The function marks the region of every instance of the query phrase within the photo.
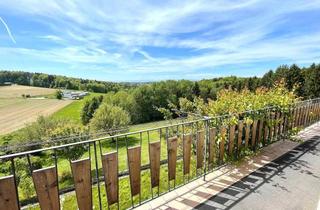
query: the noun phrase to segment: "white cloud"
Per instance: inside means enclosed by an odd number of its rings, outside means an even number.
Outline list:
[[[10,0],[0,2],[0,9],[8,11],[17,16],[35,19],[48,26],[52,30],[52,34],[38,36],[41,38],[55,42],[63,42],[63,46],[43,50],[24,47],[10,48],[2,48],[7,54],[16,55],[33,56],[43,60],[51,60],[72,65],[83,64],[101,71],[101,65],[112,66],[115,70],[140,73],[163,72],[188,72],[193,75],[203,75],[198,70],[206,68],[213,68],[221,66],[282,60],[301,63],[309,61],[319,62],[319,55],[320,49],[319,42],[320,32],[315,26],[313,31],[303,32],[286,30],[282,28],[293,24],[290,15],[314,10],[319,11],[320,7],[320,0],[306,1],[301,0],[271,1],[254,0],[246,1],[242,0],[200,1],[162,1],[154,3],[149,3],[145,1],[131,1],[124,3],[120,1],[98,1],[94,2],[90,0],[78,2],[69,0],[65,1],[54,0],[50,1],[32,0],[26,1]],[[155,51],[149,51],[144,47],[153,47],[157,50],[165,49],[172,50],[172,54],[165,55],[163,52],[160,57]],[[175,50],[184,50],[189,51],[185,55],[173,56]],[[136,53],[141,54],[140,59],[132,59]],[[277,35],[269,36],[276,31]]]
[[[3,19],[3,18],[0,17],[0,20],[4,26],[8,34],[8,35],[14,44],[15,42],[16,44],[16,42],[11,32],[11,31],[6,23]]]

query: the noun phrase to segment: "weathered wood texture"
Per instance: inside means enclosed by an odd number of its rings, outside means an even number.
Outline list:
[[[56,167],[49,167],[51,168],[46,168],[33,171],[32,176],[40,206],[41,210],[59,210],[60,208],[60,204],[58,190],[56,171]]]
[[[222,126],[220,129],[220,136],[219,151],[220,149],[219,156],[219,161],[222,162],[224,161],[224,155],[225,147],[225,143],[227,136],[227,130],[225,126]]]
[[[110,205],[114,204],[119,202],[118,197],[119,199],[118,190],[119,192],[118,185],[118,153],[116,152],[111,152],[113,153],[108,153],[104,155],[102,155],[102,165],[104,176],[106,192],[108,203]]]
[[[241,120],[238,124],[237,128],[238,134],[237,144],[237,148],[238,154],[240,150],[242,145],[243,131],[243,126],[244,128],[243,123]]]
[[[92,198],[91,177],[91,163],[89,159],[87,159],[83,160],[75,161],[71,162],[71,167],[75,188],[77,201],[79,210],[91,210],[92,208]]]
[[[259,126],[258,130],[257,143],[258,146],[260,146],[261,140],[263,135],[263,131],[264,121],[263,119],[260,119],[258,123],[258,128]]]
[[[253,122],[252,129],[252,135],[251,142],[252,148],[255,148],[256,146],[256,140],[257,130],[257,126],[258,120],[254,120]]]
[[[269,140],[270,142],[273,141],[274,127],[272,124],[269,126]],[[271,113],[270,120],[273,124],[275,119],[275,114],[273,113]]]
[[[149,158],[150,162],[151,178],[151,184],[152,188],[158,186],[159,186],[160,168],[160,161],[161,145],[160,141],[155,142],[149,143]]]
[[[205,136],[205,132],[203,131],[199,131],[197,134],[197,149],[196,147],[197,151],[197,169],[199,169],[203,167],[204,155],[204,150]]]
[[[209,135],[209,162],[210,164],[215,162],[216,160],[216,135],[217,129],[215,128],[210,128]]]
[[[172,180],[176,178],[176,170],[177,152],[178,138],[176,137],[171,137],[173,138],[169,138],[168,141],[167,148],[168,146],[168,172],[169,180]]]
[[[246,124],[245,131],[245,148],[247,148],[249,144],[250,132],[250,130],[251,124]]]
[[[140,177],[141,159],[141,147],[139,146],[136,147],[128,148],[127,153],[128,151],[128,161],[130,178],[131,194],[133,196],[134,196],[140,193],[140,182],[141,178]]]
[[[275,114],[275,118],[274,123],[275,121],[274,126],[274,135],[273,135],[275,139],[278,137],[278,133],[279,125],[280,112],[276,112]]]
[[[0,210],[18,210],[19,208],[19,206],[17,202],[17,192],[15,186],[14,178],[11,174],[11,176],[3,177],[0,178]]]
[[[264,143],[264,145],[267,144],[269,141],[269,127],[266,121],[264,128],[263,145]]]
[[[184,171],[184,175],[190,173],[191,154],[191,149],[192,135],[190,134],[183,136],[183,155]]]
[[[229,155],[232,155],[234,150],[234,146],[235,132],[235,125],[231,125],[233,126],[230,126],[229,135],[229,149],[228,147],[229,151]]]

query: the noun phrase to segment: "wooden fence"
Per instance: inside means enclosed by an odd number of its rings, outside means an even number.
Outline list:
[[[139,196],[139,205],[141,202],[141,193],[143,186],[141,186],[141,171],[150,170],[150,193],[154,199],[153,190],[157,188],[158,196],[162,195],[159,189],[162,182],[161,177],[161,168],[166,167],[168,191],[173,188],[169,186],[174,182],[174,189],[177,178],[177,164],[182,163],[183,184],[185,184],[184,176],[190,176],[192,169],[195,168],[196,174],[195,178],[206,175],[223,163],[241,158],[243,151],[250,150],[256,150],[284,137],[298,128],[303,128],[320,120],[320,99],[302,102],[289,109],[284,110],[272,108],[257,111],[247,112],[237,116],[237,121],[229,121],[233,116],[227,116],[202,119],[148,130],[116,135],[111,137],[80,142],[2,156],[0,158],[1,162],[10,161],[13,174],[0,178],[0,210],[15,210],[20,208],[21,204],[17,183],[20,179],[15,168],[15,162],[17,158],[27,157],[35,190],[40,208],[44,210],[55,210],[60,209],[60,196],[63,192],[59,187],[59,180],[57,162],[57,151],[70,147],[87,144],[94,148],[94,153],[84,159],[70,161],[72,175],[76,197],[77,205],[80,210],[93,209],[92,189],[94,185],[98,188],[99,208],[103,209],[102,200],[106,199],[108,207],[115,205],[119,208],[128,208],[119,205],[120,197],[119,180],[123,177],[128,177],[130,185],[130,191],[131,195],[128,199],[132,201],[134,207],[133,196]],[[30,156],[48,151],[54,151],[54,166],[37,169],[33,169]],[[142,140],[137,146],[128,146],[127,136],[137,134],[143,135],[143,133],[148,133],[148,164],[142,164],[143,155],[142,150]],[[119,170],[119,152],[118,141],[119,137],[125,137],[126,144],[127,170]],[[115,151],[106,153],[101,152],[101,142],[117,138]],[[155,141],[149,140],[149,133],[155,129],[159,134],[159,139]],[[101,195],[100,182],[104,183],[106,198]],[[96,175],[92,177],[92,160]],[[98,156],[97,142],[100,146],[100,160]],[[99,175],[99,169],[103,169],[101,175]],[[162,158],[163,150],[166,157]]]

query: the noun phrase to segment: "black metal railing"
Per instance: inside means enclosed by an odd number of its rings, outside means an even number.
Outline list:
[[[92,202],[96,209],[115,208],[132,208],[188,183],[193,180],[201,177],[205,178],[207,174],[230,161],[237,160],[244,156],[278,140],[286,137],[296,131],[320,120],[320,98],[296,103],[288,108],[269,107],[264,109],[247,111],[239,114],[210,117],[203,117],[194,120],[171,124],[166,126],[124,133],[93,139],[59,145],[0,156],[1,166],[1,175],[5,178],[0,178],[0,186],[8,183],[3,181],[8,177],[12,177],[15,189],[11,191],[17,195],[14,201],[6,201],[16,203],[18,208],[31,204],[36,204],[39,200],[41,207],[41,202],[33,184],[40,180],[35,180],[34,172],[53,165],[55,171],[56,187],[58,191],[58,203],[61,207],[60,198],[64,196],[65,203],[68,197],[70,206],[77,206],[74,193],[66,194],[75,190],[74,174],[71,173],[70,166],[75,160],[89,159],[90,165],[90,180],[93,197]],[[110,204],[108,195],[110,187],[103,188],[101,184],[107,184],[106,172],[102,162],[102,157],[114,151],[117,155],[116,165],[117,185],[116,191],[118,198],[115,203]],[[150,161],[150,143],[156,142],[160,143],[159,184],[152,188],[153,170]],[[138,176],[130,168],[131,161],[128,156],[132,148],[140,147],[139,179],[140,183],[136,185],[130,182],[133,176]],[[188,143],[187,138],[191,138],[190,151],[190,157],[188,157]],[[0,210],[5,203],[0,192]],[[171,168],[175,172],[172,180],[169,175]],[[175,159],[174,164],[169,163],[173,156]],[[138,193],[131,192],[138,186]],[[171,143],[177,144],[171,148]],[[188,166],[190,171],[186,173]],[[25,179],[30,181],[24,183]],[[189,161],[189,166],[185,164]]]

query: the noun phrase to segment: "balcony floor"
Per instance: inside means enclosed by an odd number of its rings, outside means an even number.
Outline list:
[[[288,141],[280,141],[262,149],[261,153],[251,159],[246,160],[238,166],[227,166],[213,172],[206,176],[206,181],[200,178],[184,186],[151,201],[137,208],[138,209],[240,209],[317,209],[318,203],[320,196],[320,123],[317,123],[300,132],[298,136],[304,143]]]

